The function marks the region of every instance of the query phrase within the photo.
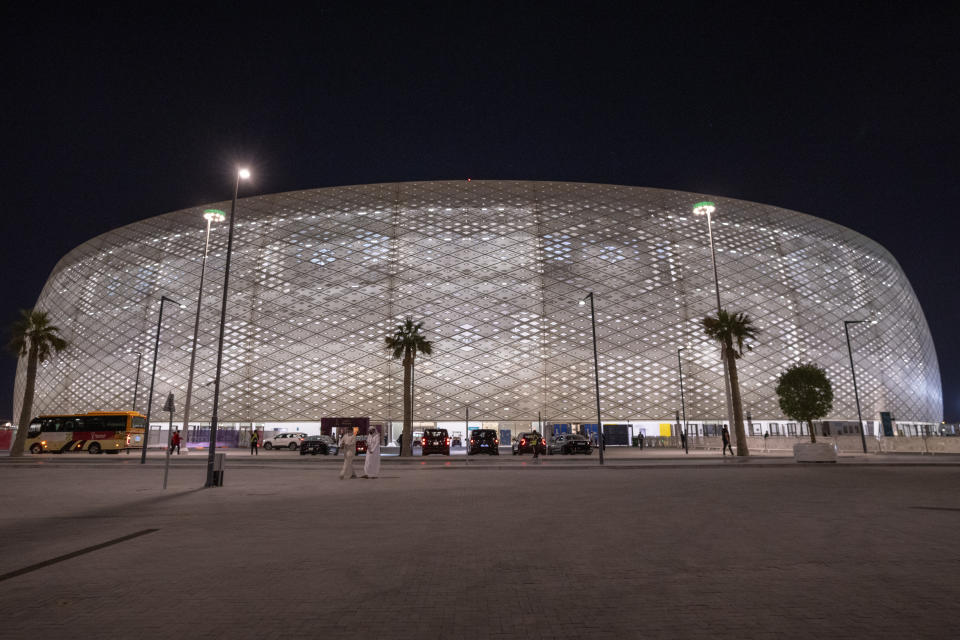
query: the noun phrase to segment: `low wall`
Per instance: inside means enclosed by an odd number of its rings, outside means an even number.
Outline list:
[[[868,435],[866,442],[868,453],[960,454],[960,437],[943,437],[939,436],[917,437],[890,437],[878,438]],[[811,442],[808,436],[797,437],[793,436],[747,436],[747,446],[752,453],[780,453],[792,455],[793,445],[799,442]],[[836,445],[840,453],[863,453],[863,445],[859,435],[842,435],[840,436],[817,436],[817,442],[827,442]],[[722,450],[721,437],[690,437],[689,448]]]

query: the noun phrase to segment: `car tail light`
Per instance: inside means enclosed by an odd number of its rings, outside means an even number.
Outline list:
[[[426,439],[425,437],[421,439],[421,443],[424,447],[426,444]]]
[[[525,445],[526,444],[526,440],[525,439],[521,439],[521,443],[520,441],[521,446]]]
[[[470,444],[474,444],[475,442],[475,441],[472,437],[470,440]]]
[[[448,436],[445,440],[445,443],[448,447],[450,443],[450,439]]]
[[[499,440],[496,438],[495,437],[494,443],[497,444],[499,443]]]

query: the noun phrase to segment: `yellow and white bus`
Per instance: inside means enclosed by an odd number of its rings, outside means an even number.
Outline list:
[[[57,453],[85,450],[92,454],[107,453],[117,453],[123,450],[142,449],[147,417],[137,412],[90,412],[83,414],[37,416],[30,422],[25,448],[35,455],[46,452]]]

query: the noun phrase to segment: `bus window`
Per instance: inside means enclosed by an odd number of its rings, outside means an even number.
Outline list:
[[[134,416],[132,419],[132,423],[131,427],[135,429],[139,428],[140,429],[146,429],[146,418],[138,416]]]
[[[103,428],[106,430],[117,431],[122,431],[126,430],[127,417],[120,415],[118,416],[104,416],[102,419],[104,424]]]
[[[78,428],[84,431],[104,431],[104,421],[102,417],[98,416],[85,416],[76,420],[83,426],[78,426]]]
[[[42,424],[41,431],[46,432],[53,432],[58,431],[60,426],[61,420],[58,418],[44,418]]]

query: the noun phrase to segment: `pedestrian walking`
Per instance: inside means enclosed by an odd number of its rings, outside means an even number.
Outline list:
[[[723,443],[723,455],[726,455],[726,450],[729,448],[731,455],[735,455],[730,441],[730,435],[727,427],[723,425],[721,434]]]
[[[353,461],[356,455],[356,435],[359,430],[356,426],[353,430],[348,430],[341,435],[340,442],[340,448],[344,455],[344,461],[342,469],[340,473],[340,478],[342,481],[346,477],[355,478],[356,474],[353,465]]]
[[[681,446],[685,451],[687,448],[687,436],[685,432],[684,431],[680,431]]]
[[[533,446],[534,449],[533,458],[535,461],[539,462],[540,445],[542,436],[538,434],[538,438],[534,441]]]
[[[253,430],[251,433],[250,440],[251,455],[258,455],[258,450],[259,436],[257,431]]]
[[[380,466],[380,445],[381,447],[380,435],[374,426],[368,431],[367,438],[367,451],[364,463],[364,471],[363,478],[374,479],[378,477]]]
[[[171,455],[175,448],[178,456],[180,453],[181,439],[179,431],[175,431],[172,436],[171,440],[170,451]]]
[[[644,449],[645,444],[644,440],[645,440],[644,434],[645,433],[641,432],[638,435],[638,444],[641,451]]]

